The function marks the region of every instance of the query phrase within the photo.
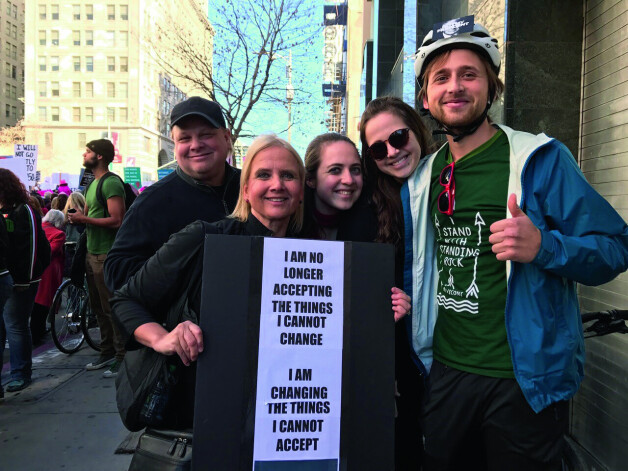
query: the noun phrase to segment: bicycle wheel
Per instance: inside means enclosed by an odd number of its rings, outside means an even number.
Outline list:
[[[49,314],[49,318],[51,325],[51,332],[54,343],[61,352],[69,354],[76,352],[80,347],[84,340],[84,336],[81,327],[81,311],[88,300],[86,291],[73,285],[70,280],[65,280],[57,290],[54,297]]]
[[[100,329],[95,314],[93,313],[89,304],[89,299],[87,299],[84,305],[81,315],[81,329],[88,344],[92,348],[97,351],[100,351],[100,344],[101,340]]]

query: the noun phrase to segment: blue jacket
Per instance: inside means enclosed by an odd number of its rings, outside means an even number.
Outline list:
[[[510,170],[508,194],[515,193],[522,209],[541,232],[541,248],[532,263],[507,262],[508,289],[505,313],[505,322],[515,376],[530,406],[537,412],[555,402],[568,399],[576,393],[584,375],[584,342],[575,283],[598,285],[609,281],[628,268],[628,226],[607,201],[588,184],[568,149],[561,143],[543,134],[533,135],[499,126],[507,135],[510,146]],[[435,153],[423,160],[401,189],[406,233],[406,255],[404,267],[404,287],[412,296],[411,334],[413,347],[424,370],[428,372],[432,363],[432,343],[437,314],[436,293],[438,278],[436,266],[436,250],[429,206],[430,179]]]

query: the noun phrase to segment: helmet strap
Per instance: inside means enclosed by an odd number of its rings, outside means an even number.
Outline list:
[[[441,129],[435,130],[431,134],[435,136],[442,134],[452,136],[454,142],[458,142],[465,137],[475,133],[477,129],[481,126],[487,117],[490,108],[492,104],[492,100],[489,100],[482,114],[475,120],[467,125],[455,128],[455,129],[448,127],[439,121],[429,112],[429,116],[438,124]]]

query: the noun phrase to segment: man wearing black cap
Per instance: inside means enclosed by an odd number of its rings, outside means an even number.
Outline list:
[[[102,376],[107,377],[115,377],[125,353],[124,346],[116,326],[113,324],[109,302],[111,295],[105,284],[103,266],[125,214],[124,187],[120,178],[104,178],[100,189],[102,200],[106,202],[106,209],[102,206],[97,194],[100,179],[108,172],[108,167],[114,157],[114,145],[106,138],[87,142],[83,166],[93,172],[95,179],[87,188],[85,213],[80,212],[68,213],[68,218],[71,223],[86,224],[87,238],[86,272],[91,308],[97,318],[101,333],[101,353],[99,359],[85,366],[89,370],[99,369],[107,366],[111,366]]]
[[[108,287],[113,291],[120,288],[168,239],[170,235],[182,229],[191,222],[199,219],[211,222],[222,219],[233,211],[238,198],[240,171],[227,164],[226,160],[232,150],[231,133],[227,128],[219,105],[215,102],[199,97],[192,97],[174,106],[171,115],[171,135],[175,146],[174,151],[178,166],[175,171],[146,189],[134,203],[118,233],[105,265],[105,274]]]

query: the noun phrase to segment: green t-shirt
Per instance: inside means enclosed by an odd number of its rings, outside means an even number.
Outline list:
[[[102,228],[87,224],[87,251],[93,254],[106,254],[112,247],[118,229]],[[98,184],[99,178],[90,184],[86,195],[86,201],[88,208],[88,212],[87,216],[91,218],[105,218],[104,208],[100,204],[96,196],[96,191]],[[102,194],[105,201],[112,197],[119,196],[124,200],[125,194],[124,187],[120,179],[114,176],[110,176],[103,182],[102,189]]]
[[[440,213],[437,206],[438,195],[444,190],[439,179],[442,170],[452,159],[447,145],[435,157],[431,178],[430,210],[432,223],[438,246],[437,263],[439,278],[437,293],[438,315],[434,335],[434,358],[445,364],[460,370],[491,377],[506,378],[514,377],[510,350],[506,334],[504,318],[507,286],[506,263],[497,260],[489,242],[491,224],[506,217],[509,168],[509,147],[507,136],[500,129],[490,140],[457,161],[454,166],[455,198],[454,214],[450,217]]]

